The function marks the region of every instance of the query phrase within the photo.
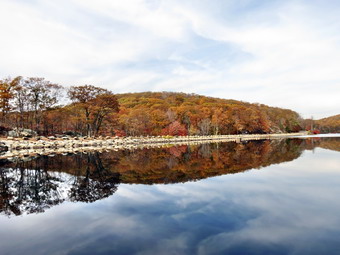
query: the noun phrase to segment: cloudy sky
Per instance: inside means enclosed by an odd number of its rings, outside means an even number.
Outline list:
[[[111,89],[116,93],[146,91],[178,91],[266,104],[295,110],[305,117],[319,118],[340,113],[340,2],[336,0],[288,0],[284,1],[268,0],[120,0],[61,0],[57,1],[39,0],[0,0],[0,78],[19,75],[44,77],[49,80],[64,85],[77,85],[90,84]]]

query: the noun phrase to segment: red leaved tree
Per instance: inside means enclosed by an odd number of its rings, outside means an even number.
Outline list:
[[[188,135],[188,133],[186,127],[178,121],[174,121],[167,127],[162,130],[162,135],[180,136],[184,136]]]

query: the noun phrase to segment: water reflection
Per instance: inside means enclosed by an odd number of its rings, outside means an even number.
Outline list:
[[[256,141],[245,143],[237,143],[205,144],[198,146],[177,146],[159,149],[126,150],[115,152],[100,153],[96,152],[91,153],[65,156],[59,155],[52,157],[44,156],[24,161],[20,160],[15,162],[7,161],[1,161],[2,167],[0,171],[0,213],[10,216],[43,212],[47,209],[66,201],[75,202],[93,202],[110,196],[117,191],[119,183],[142,184],[166,184],[193,181],[209,177],[241,172],[246,170],[294,160],[300,156],[304,150],[319,147],[335,150],[340,148],[339,139],[302,139]]]
[[[301,255],[338,254],[340,249],[340,203],[338,199],[340,192],[340,175],[339,140],[322,140],[291,140],[241,144],[212,145],[207,147],[168,148],[160,150],[124,151],[113,154],[83,155],[36,159],[29,162],[5,163],[3,178],[11,179],[10,171],[15,173],[24,184],[21,193],[30,195],[25,206],[18,208],[23,212],[37,196],[46,196],[52,201],[59,196],[64,202],[52,207],[44,213],[34,213],[20,217],[0,217],[0,254],[233,254],[284,254]],[[83,202],[72,203],[70,196],[74,184],[87,186],[96,187],[94,181],[114,183],[117,179],[118,190],[108,188],[114,195],[93,202],[91,192],[78,192],[78,196],[91,197]],[[47,180],[39,191],[30,193],[24,189],[34,189],[34,179]],[[10,191],[18,190],[17,184],[13,181],[5,183]],[[247,171],[252,166],[259,168],[268,165],[264,171]],[[144,166],[154,170],[153,174],[144,174]],[[152,183],[151,176],[156,185],[136,185],[131,183]],[[15,193],[10,199],[10,205],[19,194]],[[169,169],[177,170],[172,176]],[[177,184],[174,178],[181,177]],[[200,181],[185,182],[205,178]],[[64,166],[58,169],[59,162]],[[217,176],[210,179],[204,176]],[[59,187],[53,190],[54,183]],[[147,159],[148,151],[152,157]],[[243,155],[247,152],[255,155]],[[24,170],[21,178],[20,170]],[[50,190],[45,194],[41,191]],[[200,169],[202,173],[195,173]]]
[[[17,215],[43,212],[47,209],[64,201],[81,202],[93,202],[107,197],[111,195],[117,190],[117,186],[119,182],[119,173],[112,172],[103,167],[99,154],[95,152],[93,153],[74,157],[74,168],[68,168],[68,164],[60,157],[56,158],[42,157],[34,159],[30,161],[21,161],[13,163],[6,162],[5,165],[9,165],[8,169],[3,167],[0,171],[0,190],[1,194],[0,201],[0,212],[7,215]],[[56,172],[51,170],[59,164],[61,171]],[[73,170],[72,174],[66,173],[71,169]]]

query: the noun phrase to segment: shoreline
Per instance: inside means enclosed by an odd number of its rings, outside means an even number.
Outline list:
[[[172,137],[168,136],[160,137],[125,137],[121,138],[117,137],[93,138],[74,138],[70,137],[56,138],[47,138],[39,139],[33,138],[26,140],[20,138],[0,139],[1,146],[3,149],[0,155],[0,159],[24,158],[29,157],[42,155],[65,154],[70,154],[82,152],[119,150],[173,146],[174,145],[185,145],[209,143],[230,142],[235,142],[239,143],[245,141],[271,139],[282,139],[292,137],[302,137],[307,135],[307,132],[301,132],[299,133],[265,134],[253,134],[231,135],[192,136],[184,136]]]

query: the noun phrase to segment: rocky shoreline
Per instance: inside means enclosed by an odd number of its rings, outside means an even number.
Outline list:
[[[162,147],[172,145],[194,144],[198,144],[216,142],[225,142],[232,141],[237,142],[253,140],[272,139],[281,139],[296,136],[302,136],[307,134],[301,132],[299,133],[273,134],[258,134],[226,135],[198,136],[186,136],[172,137],[168,136],[148,137],[126,137],[122,138],[118,137],[100,137],[96,138],[78,137],[70,137],[66,136],[57,138],[53,137],[19,138],[8,137],[0,140],[1,145],[0,146],[2,152],[0,155],[0,159],[22,158],[34,156],[45,155],[64,154],[84,152],[95,151],[100,151],[143,148]]]

